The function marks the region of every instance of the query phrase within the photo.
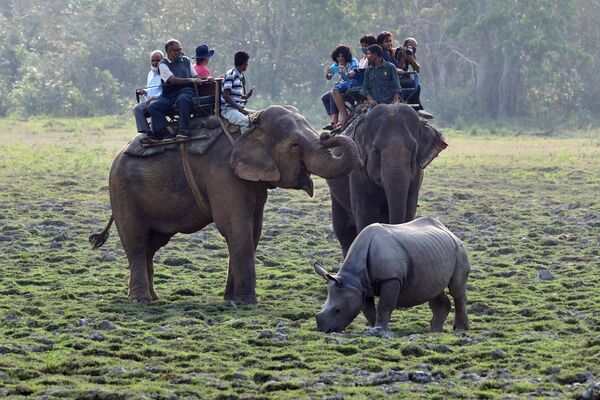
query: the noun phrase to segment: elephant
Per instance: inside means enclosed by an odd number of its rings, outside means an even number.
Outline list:
[[[253,122],[253,129],[240,137],[233,144],[222,134],[208,151],[203,155],[189,154],[193,175],[200,192],[201,201],[197,204],[185,176],[179,151],[165,151],[152,157],[138,158],[119,152],[112,163],[109,176],[109,190],[112,216],[102,232],[91,235],[89,239],[95,249],[106,241],[113,219],[129,262],[130,274],[128,288],[128,298],[135,302],[150,302],[158,299],[153,283],[153,259],[157,250],[168,243],[175,233],[193,233],[214,222],[219,232],[226,240],[229,252],[229,264],[224,297],[226,301],[256,303],[255,253],[261,234],[264,208],[269,188],[304,189],[312,198],[314,185],[309,175],[313,174],[326,178],[339,178],[349,173],[358,164],[358,151],[352,139],[344,137],[320,137],[297,110],[289,106],[269,106]],[[336,148],[338,156],[332,153],[332,148]]]
[[[357,126],[354,132],[354,139],[358,147],[360,162],[356,169],[345,177],[327,179],[331,195],[333,228],[345,257],[350,246],[360,231],[373,222],[399,224],[413,220],[416,214],[419,191],[422,183],[424,169],[441,150],[447,146],[441,133],[428,124],[422,122],[414,109],[406,104],[380,104],[375,106]]]

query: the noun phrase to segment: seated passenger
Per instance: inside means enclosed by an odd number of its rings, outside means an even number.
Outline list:
[[[407,74],[403,76],[401,72],[408,72],[411,67],[416,73],[420,73],[420,66],[416,59],[417,43],[416,39],[409,37],[404,40],[404,41],[402,46],[397,48],[393,57],[397,60],[400,70],[400,82],[402,87],[413,87],[413,79]],[[415,91],[402,98],[406,103],[413,104],[418,104],[416,109],[420,116],[426,119],[430,119],[434,116],[426,111],[424,109],[421,103],[420,96],[421,86],[417,85]]]
[[[332,99],[339,113],[339,118],[337,113],[330,114],[332,125],[336,122],[334,129],[343,127],[348,123],[350,118],[347,111],[343,95],[352,85],[359,86],[361,83],[356,78],[358,67],[358,61],[352,55],[350,48],[342,45],[337,47],[330,55],[334,63],[325,69],[325,78],[331,80],[335,75],[339,75],[342,81],[334,86],[331,91],[330,106],[328,114],[333,110],[331,106],[331,99]]]
[[[401,89],[396,68],[393,64],[388,62],[383,59],[384,52],[380,46],[376,44],[370,46],[367,50],[367,56],[369,60],[369,66],[365,73],[363,86],[361,90],[361,94],[367,97],[370,109],[374,107],[378,104],[394,104],[399,101]]]
[[[162,81],[162,96],[150,104],[149,111],[152,121],[152,135],[148,135],[150,140],[159,140],[171,136],[176,132],[168,130],[166,116],[174,105],[178,107],[179,121],[179,130],[176,137],[186,138],[191,136],[189,129],[192,108],[191,99],[195,95],[194,84],[201,81],[194,69],[189,58],[182,55],[182,48],[180,42],[174,39],[170,39],[165,45],[165,50],[167,55],[159,64],[159,70]]]
[[[202,44],[196,48],[196,53],[195,58],[196,62],[194,66],[195,71],[200,77],[205,79],[212,78],[211,71],[207,67],[209,62],[209,58],[214,55],[214,50],[209,50],[207,45]]]
[[[377,37],[377,44],[382,48],[383,52],[383,60],[391,63],[397,68],[399,68],[397,61],[394,57],[393,46],[393,38],[391,33],[387,31],[382,31],[384,32],[379,33]]]
[[[246,93],[245,84],[245,78],[244,73],[247,69],[250,56],[246,52],[238,51],[234,57],[234,67],[225,74],[222,88],[221,105],[221,114],[227,121],[240,127],[242,135],[250,129],[249,111],[245,109],[245,103],[253,94],[253,88]]]
[[[162,94],[162,86],[158,66],[164,55],[160,50],[155,50],[150,55],[151,69],[148,74],[147,78],[146,87],[139,92],[144,96],[143,100],[134,107],[133,110],[136,122],[137,132],[151,134],[151,130],[147,118],[149,115],[148,106]]]
[[[366,35],[360,38],[360,43],[362,54],[363,52],[363,56],[359,61],[359,69],[366,69],[368,66],[368,60],[366,55],[367,49],[370,45],[377,44],[377,39],[372,35]]]

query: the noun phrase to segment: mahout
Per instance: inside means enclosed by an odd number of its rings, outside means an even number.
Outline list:
[[[411,307],[428,302],[433,314],[430,325],[431,332],[440,332],[451,308],[450,300],[444,292],[447,287],[454,300],[455,311],[454,330],[468,330],[469,324],[466,310],[467,298],[466,289],[470,266],[467,253],[461,241],[436,218],[422,217],[406,223],[394,225],[377,223],[370,225],[360,232],[351,246],[337,275],[330,274],[318,263],[314,264],[315,271],[327,281],[327,299],[321,311],[316,315],[317,329],[323,332],[339,332],[346,328],[355,318],[361,310],[375,332],[387,332],[392,311],[397,308]],[[380,298],[375,309],[375,297]]]
[[[109,187],[112,215],[103,232],[89,236],[94,248],[101,246],[107,239],[110,225],[114,221],[129,262],[130,275],[127,294],[133,302],[149,302],[158,299],[153,283],[154,272],[153,259],[157,250],[168,243],[175,233],[193,233],[213,222],[228,244],[229,264],[224,297],[226,301],[256,302],[255,252],[261,233],[264,207],[269,189],[275,187],[305,190],[312,197],[313,190],[312,174],[327,178],[339,178],[349,173],[357,163],[357,149],[353,141],[346,137],[325,137],[321,139],[296,108],[284,106],[269,106],[253,122],[254,128],[237,140],[234,145],[223,135],[202,155],[189,154],[192,172],[200,192],[200,205],[196,202],[185,176],[179,151],[165,151],[152,157],[138,158],[119,152],[112,163],[109,176]],[[336,148],[342,155],[334,156],[330,148]]]
[[[423,178],[424,169],[439,152],[447,146],[441,133],[420,119],[416,111],[407,104],[379,104],[374,107],[356,127],[353,136],[359,150],[360,163],[352,173],[346,176],[327,180],[330,190],[332,202],[332,220],[334,231],[345,256],[357,234],[368,225],[377,222],[393,224],[400,224],[415,219],[419,194]]]

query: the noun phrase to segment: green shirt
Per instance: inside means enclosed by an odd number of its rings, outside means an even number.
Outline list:
[[[392,101],[395,93],[402,93],[396,68],[391,62],[383,61],[379,67],[370,66],[366,69],[363,86],[360,93],[365,96],[369,93],[377,103],[390,104]]]

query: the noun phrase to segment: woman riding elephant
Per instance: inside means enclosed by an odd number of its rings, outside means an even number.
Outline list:
[[[180,152],[166,151],[151,157],[137,158],[120,152],[113,161],[109,179],[110,202],[113,214],[104,231],[89,238],[93,246],[100,247],[106,239],[113,218],[129,261],[130,275],[128,295],[132,301],[146,302],[158,299],[153,286],[153,258],[157,250],[168,242],[175,233],[193,233],[213,222],[226,240],[229,251],[229,267],[225,293],[225,300],[256,303],[255,251],[261,234],[263,211],[267,196],[267,189],[275,186],[283,188],[302,189],[313,196],[313,184],[310,173],[327,178],[339,178],[349,173],[357,164],[357,148],[350,138],[338,137],[322,140],[297,110],[280,106],[272,106],[262,111],[252,130],[237,140],[233,146],[223,134],[210,149],[203,155],[189,154],[193,176],[200,190],[200,201],[193,196],[184,172]],[[343,156],[335,157],[330,149],[338,146]]]
[[[372,110],[356,128],[354,138],[359,150],[360,164],[349,176],[336,179],[328,179],[332,201],[332,211],[333,227],[345,255],[358,233],[367,226],[376,222],[394,224],[400,224],[415,219],[419,192],[423,177],[423,170],[440,151],[447,146],[441,134],[429,125],[422,123],[417,114],[410,106],[403,104],[378,104]]]

